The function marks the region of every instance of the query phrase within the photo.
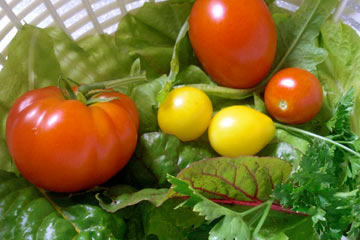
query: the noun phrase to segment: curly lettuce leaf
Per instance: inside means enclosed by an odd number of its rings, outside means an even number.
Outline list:
[[[360,137],[360,121],[358,117],[360,114],[360,94],[359,96],[360,83],[359,79],[360,75],[360,38],[354,29],[340,22],[335,23],[335,22],[328,20],[321,30],[320,45],[328,51],[328,57],[324,63],[318,66],[319,77],[324,89],[326,92],[325,98],[328,103],[330,108],[334,109],[339,99],[352,88],[354,88],[355,103],[351,118],[351,129]]]
[[[283,68],[288,67],[300,67],[316,74],[316,66],[326,59],[327,53],[324,49],[320,48],[316,45],[316,39],[319,35],[320,30],[322,26],[328,18],[338,2],[337,0],[305,0],[297,11],[291,15],[282,14],[275,13],[273,16],[277,26],[278,36],[277,51],[270,77]]]

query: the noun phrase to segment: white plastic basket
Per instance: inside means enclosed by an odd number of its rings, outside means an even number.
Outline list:
[[[140,7],[147,1],[164,1],[162,0],[0,0],[0,66],[6,59],[7,54],[6,50],[8,44],[20,28],[22,24],[29,23],[41,27],[45,27],[53,25],[60,27],[74,39],[78,39],[86,34],[103,33],[112,34],[116,29],[121,17],[125,15],[127,11]],[[359,0],[343,0],[336,17],[341,18],[347,23],[360,31],[360,9]],[[277,0],[276,3],[280,6],[292,10],[296,9],[297,5],[301,4],[302,0]]]
[[[75,40],[80,38],[88,34],[103,33],[111,34],[115,32],[118,24],[121,19],[128,11],[140,7],[146,2],[159,2],[165,0],[0,0],[0,70],[3,64],[6,60],[7,52],[7,46],[24,23],[35,25],[39,27],[57,26],[63,29],[69,36]],[[336,11],[334,17],[342,20],[354,28],[360,35],[360,0],[343,0]],[[276,0],[276,4],[281,7],[290,10],[296,10],[298,6],[302,3],[302,0]]]

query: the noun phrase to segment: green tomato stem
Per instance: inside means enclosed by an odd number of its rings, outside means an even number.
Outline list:
[[[65,79],[61,74],[58,79],[58,88],[59,88],[62,95],[63,95],[64,99],[68,100],[73,99],[77,99],[77,97],[71,86],[72,80],[71,80],[67,78]]]
[[[79,91],[83,93],[86,96],[90,91],[98,89],[105,89],[119,86],[124,85],[126,85],[130,83],[134,83],[145,82],[147,81],[146,76],[136,76],[134,77],[128,77],[117,79],[101,82],[88,84],[82,85],[79,87]]]
[[[242,100],[247,98],[253,96],[253,90],[251,89],[236,89],[218,86],[217,85],[201,84],[189,84],[188,86],[194,87],[199,89],[210,95],[224,98],[229,99]],[[185,85],[178,85],[180,86],[175,86],[177,87],[181,87]]]
[[[108,102],[119,99],[120,98],[115,97],[112,97],[108,98],[92,98],[88,100],[87,101],[86,103],[88,106],[96,103],[104,102]]]
[[[337,142],[333,140],[308,131],[301,129],[293,127],[292,127],[278,123],[274,123],[276,127],[290,132],[294,132],[309,136],[322,140],[329,143],[333,144],[342,149],[353,154],[354,155],[360,158],[360,153],[357,152],[344,145]]]

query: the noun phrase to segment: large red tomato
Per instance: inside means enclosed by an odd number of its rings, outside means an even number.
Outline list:
[[[247,88],[254,87],[266,76],[272,65],[276,50],[276,28],[271,15],[264,1],[265,0],[196,0],[191,11],[189,22],[189,34],[191,43],[196,54],[205,71],[218,83],[224,86],[236,88]]]
[[[321,109],[323,98],[323,92],[321,84],[317,78],[311,73],[303,69],[297,68],[287,68],[280,71],[272,77],[265,89],[264,99],[267,109],[272,116],[279,121],[290,124],[298,124],[306,122],[312,119]]]
[[[106,97],[119,97],[119,99],[108,102],[100,102],[87,106],[78,100],[65,100],[58,88],[54,87],[48,87],[29,91],[16,100],[9,112],[6,128],[6,136],[8,147],[16,165],[24,177],[37,186],[57,192],[74,192],[98,185],[106,181],[124,167],[130,158],[136,146],[137,139],[138,117],[137,110],[134,103],[126,96],[115,92],[105,93]]]

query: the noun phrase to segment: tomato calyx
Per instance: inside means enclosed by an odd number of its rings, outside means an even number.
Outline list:
[[[76,93],[75,92],[71,85],[74,84],[78,87],[79,85],[78,83],[74,81],[69,78],[64,78],[63,75],[60,75],[58,79],[58,87],[60,90],[64,98],[68,100],[73,99],[77,99]]]
[[[117,99],[116,97],[106,98],[97,98],[96,96],[99,94],[113,91],[112,88],[117,87],[124,85],[128,85],[129,83],[133,83],[133,84],[146,82],[147,80],[145,75],[133,76],[101,82],[87,84],[81,85],[75,81],[69,78],[65,78],[60,74],[58,81],[58,86],[64,98],[68,100],[77,100],[85,104],[85,105],[89,105],[101,102],[108,102]]]

